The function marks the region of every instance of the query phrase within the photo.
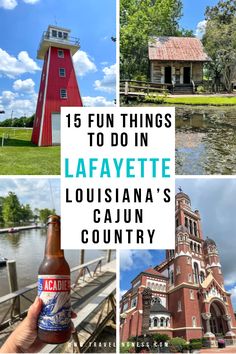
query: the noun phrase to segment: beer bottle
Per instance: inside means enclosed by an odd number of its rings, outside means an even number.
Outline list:
[[[43,306],[38,321],[38,335],[39,339],[46,343],[55,344],[64,343],[70,339],[71,331],[71,316],[70,293],[70,268],[64,257],[64,251],[60,249],[60,217],[56,215],[48,216],[48,223],[47,238],[45,248],[45,255],[38,272],[38,296],[43,300]]]

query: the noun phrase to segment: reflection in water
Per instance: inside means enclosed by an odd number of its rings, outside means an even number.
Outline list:
[[[18,283],[19,289],[37,281],[37,274],[39,266],[42,261],[44,256],[44,252],[46,233],[46,229],[37,229],[35,230],[29,230],[23,231],[13,234],[0,234],[0,255],[7,258],[9,260],[16,260]],[[0,268],[0,297],[8,293],[9,293],[9,288],[7,274],[7,267]],[[65,256],[71,268],[79,265],[80,254],[80,250],[65,250]],[[85,250],[85,262],[106,255],[104,251],[100,250]]]
[[[236,168],[236,107],[184,107],[176,107],[176,174],[191,174],[195,175],[200,174],[236,174]]]

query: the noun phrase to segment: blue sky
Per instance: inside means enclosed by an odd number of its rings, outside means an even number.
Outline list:
[[[182,0],[183,4],[183,16],[180,22],[181,27],[188,29],[193,30],[195,34],[198,27],[205,18],[204,14],[207,6],[215,6],[218,2],[218,0],[194,0],[196,1],[188,0]]]
[[[199,209],[202,221],[203,237],[208,237],[214,239],[218,247],[225,283],[225,288],[232,293],[232,297],[233,305],[236,311],[236,262],[235,258],[236,240],[236,220],[235,216],[236,206],[236,179],[232,178],[221,179],[216,178],[195,178],[191,179],[177,179],[176,183],[176,187],[181,186],[184,192],[190,196],[193,210]],[[135,250],[126,250],[121,252],[121,275],[120,280],[122,293],[130,288],[130,281],[142,271],[146,269],[150,266],[154,266],[160,263],[165,258],[165,252],[161,251]]]
[[[14,111],[13,116],[18,116],[34,112],[41,75],[42,61],[36,59],[37,50],[42,34],[47,28],[49,24],[54,24],[71,29],[71,35],[80,39],[81,50],[74,57],[76,71],[81,92],[85,105],[112,105],[115,97],[115,72],[116,52],[115,43],[111,41],[111,36],[115,36],[116,30],[115,0],[13,0],[0,0],[0,28],[1,32],[0,45],[0,110],[4,109],[8,114],[0,116],[1,120],[8,117]]]

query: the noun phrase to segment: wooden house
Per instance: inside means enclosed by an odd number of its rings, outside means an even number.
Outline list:
[[[150,64],[150,74],[152,83],[161,84],[165,84],[171,87],[176,91],[190,92],[194,91],[197,86],[203,82],[203,65],[210,60],[204,50],[202,43],[198,38],[188,37],[155,37],[150,40],[148,48],[148,53]]]

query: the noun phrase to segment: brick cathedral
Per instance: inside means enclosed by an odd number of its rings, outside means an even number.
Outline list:
[[[166,260],[156,267],[147,269],[140,273],[132,282],[132,287],[123,296],[121,302],[121,341],[126,341],[131,337],[135,337],[144,334],[143,301],[142,291],[151,289],[151,299],[149,313],[149,333],[164,333],[171,337],[182,337],[187,340],[204,337],[212,346],[216,346],[216,339],[223,336],[229,345],[236,342],[236,324],[230,294],[225,289],[219,254],[215,241],[209,238],[203,239],[199,210],[192,210],[190,197],[181,191],[176,196],[176,243],[175,250],[166,250]]]

